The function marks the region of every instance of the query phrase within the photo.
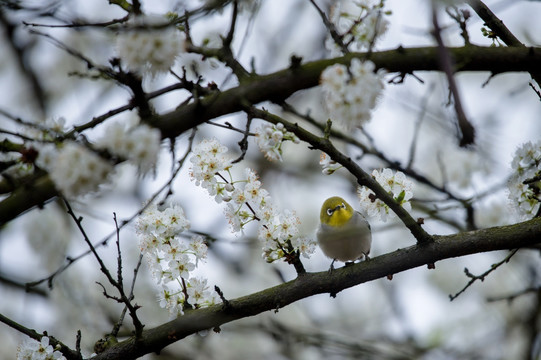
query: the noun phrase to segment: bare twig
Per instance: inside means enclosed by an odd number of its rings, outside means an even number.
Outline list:
[[[438,46],[439,61],[442,69],[446,75],[449,83],[449,88],[454,100],[454,105],[458,123],[458,127],[460,131],[460,146],[465,147],[474,143],[475,139],[475,130],[467,118],[463,108],[458,89],[453,73],[453,66],[450,54],[447,50],[443,42],[441,35],[441,30],[437,18],[437,11],[435,7],[432,8],[432,19],[434,28],[434,32],[433,34],[437,42]]]
[[[30,46],[21,44],[16,35],[17,33],[17,22],[13,22],[6,16],[6,12],[0,9],[0,25],[3,29],[8,43],[16,57],[16,62],[22,73],[29,83],[33,98],[40,110],[42,115],[47,111],[47,104],[48,94],[44,89],[36,71],[33,68],[29,59],[29,50],[31,50]]]
[[[99,263],[101,272],[105,275],[109,283],[116,288],[119,293],[118,297],[108,295],[104,287],[99,282],[98,284],[102,286],[106,297],[124,303],[128,310],[132,319],[135,329],[136,338],[140,338],[144,326],[140,321],[136,313],[139,307],[139,306],[131,304],[131,300],[125,293],[123,283],[119,281],[123,279],[121,278],[115,280],[112,276],[94,247],[82,225],[82,217],[77,217],[68,201],[64,198],[64,203],[66,206],[68,214],[70,215],[75,222],[84,240],[87,244],[91,252]],[[118,234],[119,229],[114,232]],[[120,259],[119,262],[121,264]]]
[[[538,287],[529,287],[519,291],[512,293],[513,294],[499,296],[491,297],[487,298],[487,301],[490,302],[502,301],[504,300],[510,302],[511,302],[517,298],[524,295],[534,293],[538,293],[541,289],[541,287],[537,286]]]
[[[233,163],[237,163],[243,160],[245,156],[248,149],[248,138],[250,135],[250,131],[249,133],[251,123],[253,119],[250,115],[248,115],[245,129],[243,138],[238,142],[238,144],[241,150],[241,155],[236,159],[231,162]]]
[[[418,138],[420,133],[421,126],[424,119],[427,111],[428,103],[430,97],[433,92],[434,84],[431,84],[428,88],[426,93],[421,102],[420,107],[420,111],[415,125],[413,137],[411,141],[409,153],[409,159],[406,166],[407,169],[411,169],[413,165],[415,158],[416,147],[418,142]]]
[[[339,34],[335,26],[327,17],[324,11],[316,4],[315,0],[309,0],[312,5],[314,6],[321,18],[325,26],[329,32],[334,42],[340,47],[341,51],[345,54],[349,53],[349,48],[348,50],[347,44],[345,44],[343,40],[343,35]]]
[[[511,258],[517,253],[519,249],[512,250],[502,261],[491,265],[490,269],[479,275],[475,275],[470,272],[467,268],[464,269],[465,275],[471,279],[460,291],[453,295],[449,294],[449,298],[451,302],[463,293],[472,285],[478,280],[483,281],[487,276],[498,268],[502,265],[510,261]]]
[[[461,36],[463,37],[465,45],[471,45],[470,41],[466,23],[470,17],[469,11],[465,10],[459,9],[455,6],[451,6],[446,8],[446,13],[453,19],[457,22],[461,30]],[[452,13],[451,8],[453,11]]]

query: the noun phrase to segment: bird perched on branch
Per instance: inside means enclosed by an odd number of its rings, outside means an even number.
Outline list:
[[[369,259],[368,255],[371,247],[371,232],[369,223],[361,214],[353,209],[343,198],[335,196],[329,198],[323,203],[320,214],[320,223],[317,232],[317,236],[318,242],[324,254],[333,260],[330,267],[329,272],[333,272],[333,265],[336,260],[344,262],[347,264],[363,257]]]

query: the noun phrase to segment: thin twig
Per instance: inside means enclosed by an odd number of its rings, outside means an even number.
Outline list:
[[[116,297],[108,295],[104,287],[99,283],[102,287],[104,291],[104,295],[108,298],[114,299],[125,304],[129,311],[135,328],[136,337],[140,337],[143,329],[143,325],[140,321],[136,313],[136,312],[139,307],[131,304],[131,300],[127,297],[124,291],[123,284],[117,280],[114,279],[96,250],[96,249],[91,242],[82,225],[82,217],[77,217],[68,201],[64,198],[64,203],[66,206],[68,214],[72,217],[81,233],[91,252],[99,263],[101,272],[104,274],[111,285],[116,288],[120,296]],[[118,229],[115,233],[118,233]]]
[[[115,224],[116,234],[117,257],[117,281],[120,286],[123,287],[122,263],[122,257],[120,245],[120,230],[118,224],[117,217],[115,212],[113,212],[113,219]]]
[[[467,268],[464,269],[465,275],[471,279],[466,285],[462,289],[454,295],[448,295],[451,302],[463,293],[472,285],[478,280],[483,281],[487,276],[498,268],[505,263],[509,262],[512,257],[517,253],[519,249],[512,250],[502,261],[491,265],[490,269],[479,275],[475,275],[470,272]]]
[[[323,22],[323,23],[329,32],[334,42],[339,46],[341,50],[344,54],[348,54],[349,50],[347,46],[343,40],[343,35],[339,34],[335,26],[327,17],[324,11],[316,4],[315,0],[309,0],[311,4],[315,7]]]
[[[406,169],[411,169],[415,158],[416,147],[418,142],[418,138],[420,133],[421,126],[426,114],[429,100],[432,93],[434,89],[434,84],[431,84],[427,90],[426,94],[423,98],[420,105],[420,111],[417,120],[415,124],[414,133],[413,137],[411,141],[409,153],[409,159],[406,166]]]
[[[487,298],[487,302],[493,302],[505,300],[509,302],[511,302],[515,299],[523,295],[533,293],[538,293],[541,289],[541,287],[537,286],[535,287],[529,287],[514,293],[507,295],[492,297]]]
[[[241,155],[236,159],[231,162],[233,163],[237,163],[243,160],[247,152],[248,148],[248,138],[250,135],[250,131],[249,133],[251,123],[252,123],[253,118],[252,117],[248,115],[245,129],[243,137],[238,143],[239,146],[241,150]]]
[[[434,5],[432,12],[432,20],[434,28],[433,35],[438,45],[438,56],[441,68],[446,75],[448,82],[450,91],[453,97],[455,110],[457,117],[458,127],[460,131],[460,146],[465,147],[474,143],[475,139],[475,130],[467,118],[463,108],[456,82],[453,75],[453,66],[450,54],[447,50],[443,42],[441,35],[441,30],[437,18],[437,11]]]

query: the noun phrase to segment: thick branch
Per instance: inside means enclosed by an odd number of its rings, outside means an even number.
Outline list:
[[[56,190],[53,183],[48,176],[43,176],[35,181],[21,186],[17,189],[8,197],[1,202],[0,203],[0,226],[15,218],[24,212],[35,206],[42,206],[47,202],[53,199],[57,194]]]
[[[498,18],[481,0],[468,0],[466,1],[491,30],[495,32],[506,45],[510,46],[519,47],[524,46],[519,39],[515,37],[513,33],[504,25],[503,21]]]
[[[142,340],[137,343],[134,337],[121,342],[92,359],[96,360],[133,359],[151,352],[159,351],[164,347],[199,331],[215,328],[225,323],[284,307],[299,300],[318,294],[326,293],[335,294],[345,289],[367,282],[438,261],[444,259],[497,250],[510,249],[530,246],[541,242],[541,217],[523,223],[445,236],[437,236],[433,242],[413,246],[376,257],[370,260],[336,270],[330,276],[327,271],[315,273],[307,273],[289,282],[246,296],[229,301],[227,306],[218,305],[189,312],[174,320],[143,332]]]
[[[281,102],[297,91],[313,87],[318,85],[320,73],[327,67],[336,63],[348,63],[354,56],[363,60],[366,54],[360,53],[353,53],[340,58],[316,61],[297,66],[264,76],[254,76],[251,81],[229,90],[209,96],[165,114],[155,117],[152,123],[161,130],[165,137],[173,138],[194,127],[210,119],[242,110],[246,103],[255,104],[265,101]],[[488,71],[494,73],[525,71],[533,71],[541,61],[541,49],[535,48],[504,48],[468,46],[459,48],[448,48],[449,55],[455,59],[455,71]],[[438,47],[410,48],[403,48],[398,49],[372,53],[370,59],[379,68],[384,68],[391,72],[410,73],[414,71],[440,71]]]
[[[521,47],[525,48],[525,45],[504,25],[503,21],[496,16],[481,0],[467,0],[467,2],[470,6],[485,23],[507,46],[514,47]],[[541,72],[537,69],[532,69],[531,73],[532,77],[537,83],[541,85]]]
[[[320,73],[327,67],[335,63],[347,63],[354,57],[364,59],[365,54],[355,53],[340,58],[316,61],[300,65],[265,76],[254,76],[244,84],[221,93],[212,94],[162,115],[155,115],[150,122],[162,131],[164,138],[173,138],[211,119],[242,110],[249,104],[255,104],[265,101],[281,102],[297,91],[310,88],[318,85]],[[468,46],[459,48],[448,48],[449,53],[455,60],[456,71],[487,71],[495,73],[525,71],[533,71],[541,61],[541,48],[505,48]],[[427,47],[425,48],[404,48],[372,53],[370,58],[377,66],[392,72],[410,73],[414,71],[439,71],[438,54],[438,47]],[[21,187],[0,203],[0,226],[15,218],[28,209],[38,206],[56,195],[54,187],[47,176],[28,187]]]

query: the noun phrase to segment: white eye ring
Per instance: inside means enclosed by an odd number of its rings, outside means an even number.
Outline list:
[[[327,209],[327,213],[329,216],[333,216],[332,215],[334,212],[334,210],[329,208]]]
[[[346,207],[347,206],[343,203],[342,202],[341,207],[345,209]]]

